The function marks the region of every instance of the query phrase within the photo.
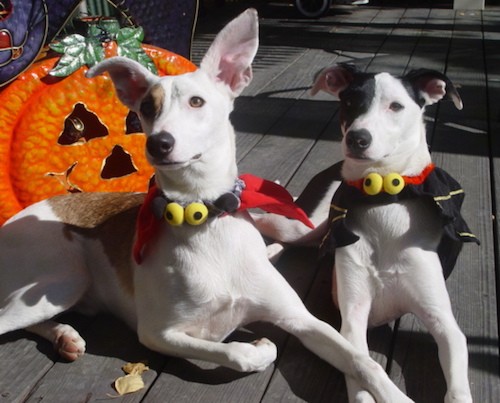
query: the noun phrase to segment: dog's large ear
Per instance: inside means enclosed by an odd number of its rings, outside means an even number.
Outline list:
[[[222,82],[228,86],[230,90],[230,94],[234,97],[238,96],[250,82],[252,78],[252,71],[251,64],[254,58],[258,48],[258,16],[256,10],[252,9],[248,9],[226,25],[223,29],[216,37],[203,59],[201,63],[200,68],[205,71],[216,80]]]
[[[443,99],[447,99],[452,100],[456,108],[460,110],[463,108],[463,103],[457,90],[449,78],[445,75],[437,71],[428,69],[417,69],[409,72],[404,78],[404,80],[408,81],[416,93],[421,106],[431,105]]]
[[[85,75],[91,78],[106,72],[108,72],[114,84],[117,95],[121,102],[130,109],[136,112],[139,112],[140,102],[151,86],[160,79],[139,63],[128,58],[122,57],[112,57],[101,62],[91,68]]]
[[[338,64],[319,71],[315,76],[313,86],[310,92],[313,95],[322,90],[338,97],[340,92],[341,92],[349,86],[352,81],[357,70],[355,66],[346,64]]]

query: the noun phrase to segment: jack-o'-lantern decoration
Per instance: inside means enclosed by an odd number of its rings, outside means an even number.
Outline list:
[[[156,70],[159,75],[174,75],[192,71],[197,68],[189,61],[178,55],[162,49],[140,44],[141,32],[138,28],[116,28],[115,22],[108,22],[104,31],[101,26],[96,30],[92,23],[89,32],[95,31],[90,39],[74,35],[52,46],[57,51],[66,53],[61,57],[47,58],[36,63],[0,92],[0,224],[26,206],[46,198],[67,192],[94,191],[146,191],[149,180],[153,172],[146,160],[144,151],[145,139],[136,115],[123,106],[117,98],[110,78],[106,75],[90,79],[86,78],[87,65],[93,65],[104,58],[119,54],[143,62],[148,68]]]

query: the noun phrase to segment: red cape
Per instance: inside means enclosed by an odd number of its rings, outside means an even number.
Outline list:
[[[285,216],[286,217],[299,220],[310,228],[315,228],[303,210],[294,203],[293,198],[285,188],[278,184],[249,174],[240,175],[240,179],[244,181],[245,187],[240,196],[241,205],[236,211],[241,211],[253,208],[259,208],[265,211]],[[153,200],[158,194],[158,188],[154,185],[150,187],[144,202],[139,211],[136,226],[136,239],[133,249],[133,255],[136,262],[141,264],[146,253],[151,240],[155,239],[160,228],[162,221],[156,218],[153,214],[151,208],[151,204]]]

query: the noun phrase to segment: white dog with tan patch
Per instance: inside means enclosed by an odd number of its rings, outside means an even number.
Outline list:
[[[265,243],[246,212],[236,208],[245,201],[244,194],[252,184],[238,178],[235,156],[234,131],[229,120],[234,100],[251,80],[251,63],[258,48],[258,19],[255,10],[247,10],[219,33],[197,71],[179,76],[157,77],[135,62],[122,58],[108,59],[90,70],[89,77],[108,72],[123,103],[139,115],[147,136],[146,153],[155,170],[156,185],[146,198],[141,194],[78,194],[56,197],[29,207],[8,221],[0,230],[0,334],[24,328],[51,341],[63,357],[73,361],[85,352],[85,341],[70,325],[56,323],[52,317],[71,309],[91,313],[101,311],[112,312],[137,331],[141,343],[160,353],[209,361],[241,371],[261,371],[274,361],[277,355],[276,346],[266,338],[251,343],[221,342],[236,328],[249,322],[270,321],[298,337],[308,348],[358,382],[379,401],[396,402],[410,401],[392,383],[382,368],[365,353],[359,352],[334,329],[311,315],[292,288],[268,261]]]

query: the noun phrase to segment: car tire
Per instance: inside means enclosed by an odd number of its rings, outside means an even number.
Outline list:
[[[317,18],[327,13],[332,3],[332,0],[294,0],[295,7],[302,16],[309,18]]]

